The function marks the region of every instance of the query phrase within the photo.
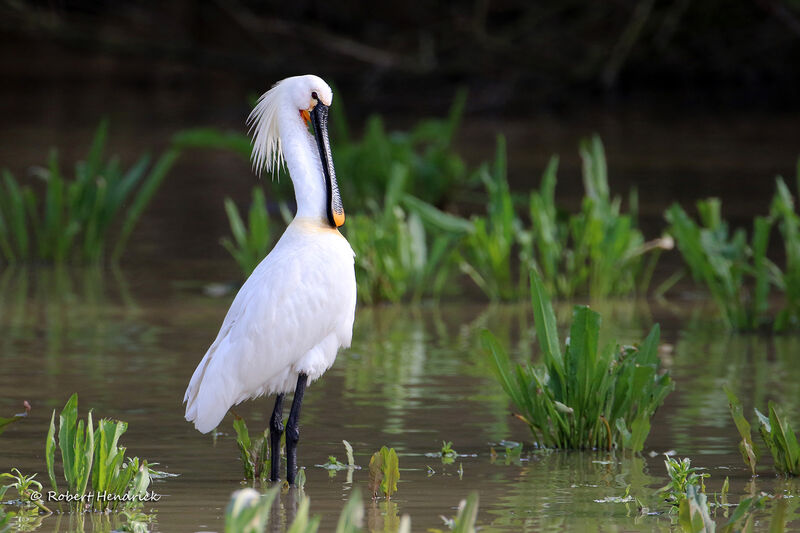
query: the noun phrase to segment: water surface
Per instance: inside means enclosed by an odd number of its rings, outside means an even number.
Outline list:
[[[704,304],[687,300],[670,304],[611,302],[598,306],[604,317],[605,337],[629,343],[643,337],[653,322],[662,323],[662,357],[678,386],[657,414],[642,458],[599,452],[554,452],[533,449],[528,429],[509,415],[511,407],[493,378],[476,336],[484,326],[493,330],[517,358],[535,358],[533,323],[527,306],[434,305],[358,308],[352,349],[341,352],[332,370],[308,389],[302,414],[299,464],[307,469],[305,492],[311,499],[312,513],[322,515],[322,531],[332,530],[344,502],[356,487],[367,496],[367,468],[354,472],[351,482],[344,471],[334,475],[316,466],[332,455],[344,460],[343,438],[353,444],[357,464],[366,467],[370,455],[384,445],[394,447],[400,456],[401,482],[391,503],[366,501],[369,530],[392,530],[403,513],[411,515],[414,532],[442,526],[441,515],[454,517],[456,504],[474,490],[480,494],[479,524],[487,531],[597,530],[608,531],[663,531],[673,519],[653,491],[667,483],[661,453],[671,449],[709,471],[708,494],[718,491],[727,475],[731,483],[731,503],[754,488],[737,450],[737,438],[720,385],[727,383],[739,391],[748,413],[754,404],[765,409],[768,399],[779,399],[795,421],[800,410],[800,339],[793,337],[734,336],[716,328]],[[10,427],[0,438],[0,473],[14,466],[45,479],[44,440],[53,408],[60,410],[72,392],[79,392],[81,415],[91,406],[95,415],[128,420],[129,429],[122,440],[129,454],[141,456],[180,476],[154,485],[163,498],[156,505],[155,531],[222,531],[224,509],[232,492],[242,486],[241,469],[229,418],[224,419],[217,439],[197,433],[183,418],[182,395],[194,368],[213,339],[233,295],[210,297],[192,283],[176,283],[145,269],[116,273],[79,272],[63,273],[42,269],[19,274],[8,270],[0,280],[0,391],[0,414],[9,415],[27,399],[34,408],[29,418]],[[797,496],[797,484],[774,476],[767,456],[754,486],[759,491]],[[238,407],[252,430],[265,428],[273,399],[261,398]],[[273,529],[280,530],[297,509],[296,490],[282,495]],[[425,454],[439,450],[444,439],[465,456],[448,465]],[[625,495],[627,488],[655,514],[641,514],[635,502],[596,502]],[[45,518],[41,530],[78,528],[65,517]],[[523,455],[506,456],[501,440],[524,442]],[[756,515],[758,530],[768,528],[771,510]],[[557,311],[563,325],[571,312],[567,305]],[[169,271],[191,272],[173,264]],[[788,529],[800,529],[797,517]]]

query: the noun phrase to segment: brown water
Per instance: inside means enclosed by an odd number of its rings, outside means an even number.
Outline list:
[[[752,406],[765,407],[768,399],[779,399],[794,421],[800,413],[799,337],[732,336],[712,328],[708,310],[688,299],[667,304],[608,303],[601,306],[607,335],[626,343],[641,338],[654,321],[662,323],[663,360],[678,386],[657,414],[642,459],[620,454],[534,451],[527,428],[509,416],[510,406],[491,374],[475,333],[489,326],[518,357],[530,357],[534,326],[526,307],[459,305],[359,308],[352,348],[340,354],[333,368],[307,391],[301,422],[299,464],[307,469],[305,492],[311,499],[312,513],[322,515],[322,531],[332,531],[344,502],[356,487],[367,495],[368,470],[334,474],[315,466],[333,455],[344,460],[343,438],[353,444],[357,464],[366,467],[370,455],[384,445],[395,447],[400,457],[401,481],[392,503],[366,501],[369,531],[390,531],[402,514],[410,514],[414,532],[442,526],[440,515],[455,516],[455,506],[473,490],[480,494],[479,524],[487,531],[663,531],[675,519],[653,493],[667,482],[661,453],[671,449],[709,471],[708,494],[718,491],[727,475],[731,481],[731,503],[750,491],[750,476],[737,451],[737,436],[720,385],[730,383],[738,391],[749,413]],[[24,274],[6,271],[0,282],[0,415],[18,412],[23,399],[33,404],[31,416],[0,435],[0,473],[15,466],[45,482],[44,441],[52,409],[60,409],[72,392],[79,392],[81,415],[91,406],[95,416],[116,417],[130,422],[122,441],[129,453],[154,461],[179,477],[157,482],[153,489],[164,497],[149,509],[157,510],[154,531],[222,531],[224,510],[231,493],[241,487],[241,469],[229,419],[224,421],[217,439],[197,433],[183,418],[182,396],[191,373],[216,332],[232,297],[212,298],[152,269],[105,274],[101,284],[92,272],[60,276],[49,270]],[[793,518],[786,529],[800,531],[798,481],[786,481],[771,474],[771,458],[764,456],[755,489],[791,497],[782,501]],[[238,408],[252,430],[266,426],[273,400],[260,398]],[[296,490],[282,496],[275,531],[291,520],[297,501]],[[424,454],[438,451],[445,439],[463,456],[450,465]],[[640,514],[636,503],[596,502],[609,497],[623,497],[627,488],[655,514]],[[503,439],[526,442],[521,458],[507,457],[498,443]],[[68,517],[45,517],[40,530],[72,530]],[[773,510],[756,514],[756,530],[767,530]],[[165,266],[166,272],[192,273],[192,264]],[[562,323],[570,312],[561,308]]]

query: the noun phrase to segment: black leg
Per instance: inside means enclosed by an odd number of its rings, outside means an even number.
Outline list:
[[[280,474],[280,447],[281,439],[284,429],[282,418],[284,394],[278,394],[270,421],[270,457],[271,461],[270,476],[270,481],[278,481]]]
[[[296,450],[299,439],[299,431],[298,422],[308,376],[301,373],[298,377],[297,384],[289,417],[286,426],[286,445],[287,467],[287,480],[290,485],[294,485],[297,468],[296,463]]]

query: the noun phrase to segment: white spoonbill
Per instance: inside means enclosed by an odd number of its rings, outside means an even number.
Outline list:
[[[288,78],[279,82],[261,97],[248,119],[254,143],[252,157],[255,170],[276,171],[284,162],[288,168],[296,196],[297,214],[273,249],[256,268],[238,292],[215,340],[194,372],[185,394],[186,417],[203,434],[217,426],[231,407],[245,400],[267,394],[278,394],[270,422],[271,480],[279,480],[280,440],[284,429],[282,417],[284,395],[294,389],[294,396],[286,427],[287,480],[292,485],[296,472],[296,449],[299,438],[298,419],[306,386],[321,376],[334,362],[338,349],[350,346],[356,301],[356,288],[353,250],[338,230],[345,218],[332,160],[327,129],[328,110],[333,96],[331,88],[318,76],[307,75]]]

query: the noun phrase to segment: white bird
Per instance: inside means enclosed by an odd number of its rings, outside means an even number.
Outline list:
[[[255,171],[275,171],[284,163],[288,168],[296,196],[297,213],[274,248],[260,263],[238,292],[213,343],[195,370],[185,394],[186,417],[203,434],[217,426],[231,407],[247,399],[273,394],[277,396],[270,422],[271,480],[279,479],[279,447],[283,429],[282,412],[284,393],[295,392],[286,428],[287,481],[293,484],[296,471],[296,448],[299,437],[298,419],[306,385],[319,378],[334,362],[338,349],[350,346],[356,301],[356,288],[353,250],[337,228],[344,223],[344,214],[332,160],[327,130],[327,118],[333,95],[330,87],[318,76],[306,75],[284,79],[263,95],[248,118],[254,144],[252,158]],[[309,133],[309,122],[315,134]]]

